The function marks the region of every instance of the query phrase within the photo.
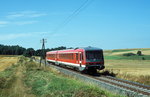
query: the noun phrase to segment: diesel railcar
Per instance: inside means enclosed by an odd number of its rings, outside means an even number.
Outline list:
[[[98,69],[101,70],[105,68],[104,63],[103,50],[98,48],[92,47],[86,47],[84,48],[78,48],[74,49],[62,50],[54,51],[50,51],[46,53],[46,60],[51,63],[53,63],[57,65],[62,65],[72,67],[78,69],[80,71],[93,71]]]

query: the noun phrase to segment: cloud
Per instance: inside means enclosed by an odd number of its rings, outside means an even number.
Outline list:
[[[0,27],[5,27],[6,25],[10,23],[11,22],[5,21],[0,21]]]
[[[20,39],[26,37],[31,37],[40,36],[44,34],[47,34],[49,32],[31,32],[29,33],[15,33],[5,34],[1,34],[0,37],[1,42],[3,40],[10,40],[20,38]]]
[[[8,24],[10,22],[6,21],[0,21],[0,25]]]
[[[36,11],[23,11],[19,12],[12,12],[8,14],[10,15],[5,16],[10,19],[19,18],[30,18],[39,17],[47,15],[46,13],[40,13]]]
[[[0,40],[7,40],[16,39],[17,38],[30,36],[32,34],[28,34],[23,33],[19,34],[10,34],[0,35]]]
[[[5,27],[9,25],[24,25],[37,23],[39,21],[35,21],[31,20],[29,21],[0,21],[0,27]]]
[[[47,15],[48,14],[38,12],[36,11],[23,11],[19,12],[11,12],[7,14],[9,15],[5,16],[5,19],[8,21],[0,21],[0,27],[5,27],[9,25],[20,25],[33,24],[38,22],[40,22],[34,19],[35,17],[39,17]],[[27,19],[32,18],[32,21],[31,19],[29,20]]]
[[[17,25],[21,25],[32,24],[39,22],[37,21],[21,21],[17,22],[13,22],[13,24]]]

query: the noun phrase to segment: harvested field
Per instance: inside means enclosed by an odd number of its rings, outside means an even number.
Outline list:
[[[150,70],[149,72],[150,64],[149,66],[150,62],[149,60],[142,61],[136,60],[105,60],[105,63],[106,69],[113,69],[113,71],[117,72],[130,74],[139,76],[142,75],[149,75],[150,77]]]
[[[18,58],[19,57],[14,56],[16,57],[10,56],[8,56],[0,55],[0,71],[3,71],[4,70],[13,64],[17,62]]]

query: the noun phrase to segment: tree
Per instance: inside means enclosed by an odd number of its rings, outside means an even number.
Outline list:
[[[26,57],[30,57],[34,55],[35,51],[33,48],[28,48],[24,53],[23,55]]]
[[[3,55],[22,55],[23,53],[26,49],[17,45],[16,46],[12,46],[2,45],[0,43],[0,54]]]
[[[41,52],[41,49],[35,50],[33,48],[29,48],[27,49],[22,47],[18,45],[8,46],[10,45],[4,45],[0,44],[0,54],[3,55],[23,55],[27,57],[30,57],[34,55],[35,56],[40,56]],[[57,50],[61,50],[68,49],[64,46],[60,46],[60,47],[53,48],[49,49],[50,48],[45,49],[44,53],[45,51],[45,53],[49,51]]]
[[[142,52],[141,51],[137,51],[137,55],[140,56],[142,55]]]

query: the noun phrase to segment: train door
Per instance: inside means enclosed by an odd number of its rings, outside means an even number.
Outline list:
[[[79,52],[77,53],[76,54],[76,63],[78,64],[82,64],[82,54],[83,53]]]
[[[79,68],[78,68],[80,72],[81,72],[86,68],[82,66],[84,63],[83,57],[83,53],[81,52],[79,52]]]
[[[79,64],[79,53],[76,53],[76,63]]]
[[[81,51],[79,54],[80,58],[79,57],[80,61],[79,59],[80,68],[81,67],[83,59],[82,60],[83,56]]]
[[[83,53],[82,52],[78,52],[77,54],[76,52],[76,63],[79,64],[80,68],[83,63]]]

